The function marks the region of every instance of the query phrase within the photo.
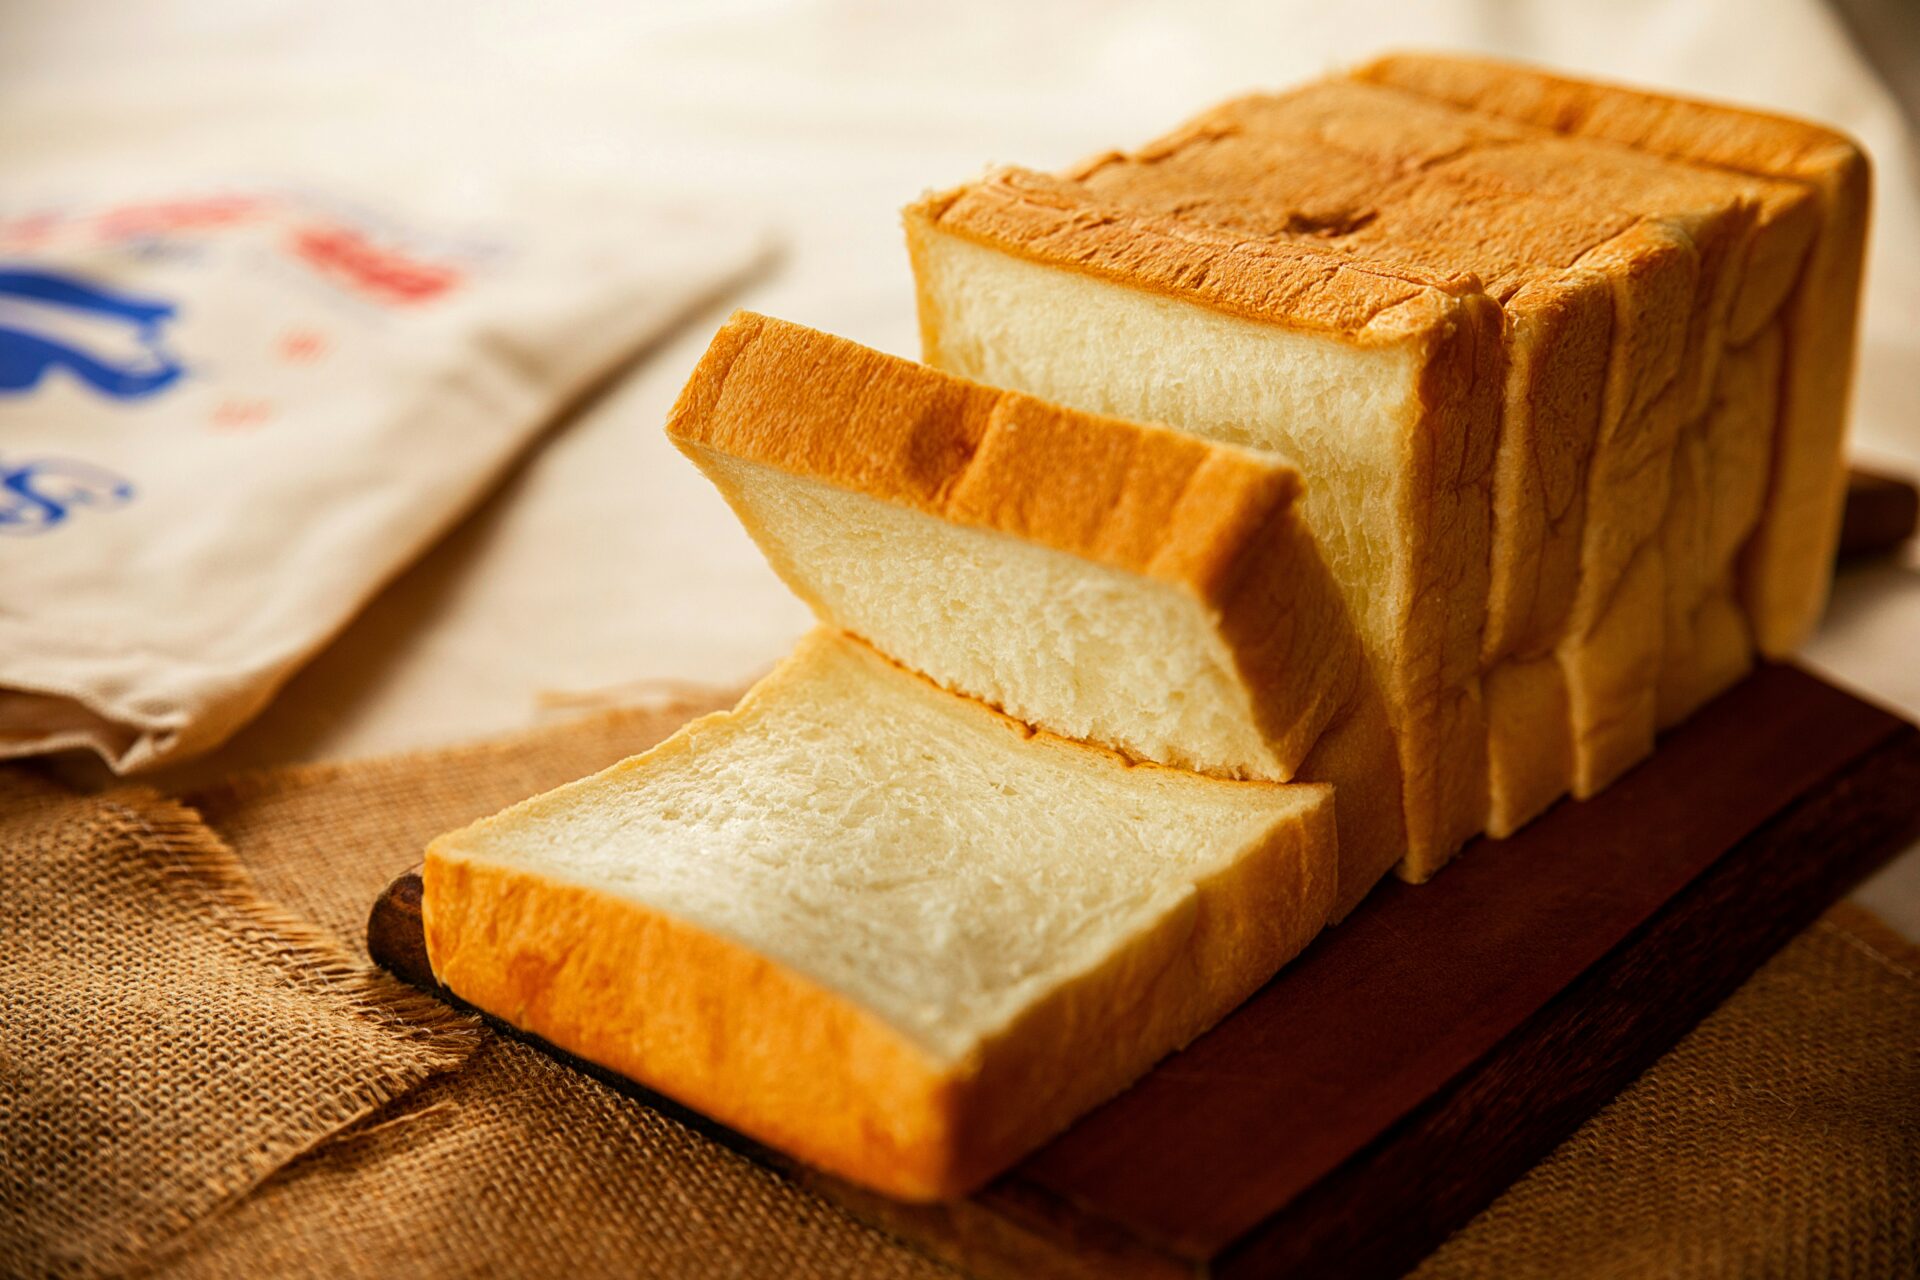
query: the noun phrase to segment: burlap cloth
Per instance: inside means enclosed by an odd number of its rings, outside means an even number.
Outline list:
[[[238,1198],[292,1159],[471,1053],[481,1036],[474,1022],[354,962],[333,937],[261,901],[235,860],[188,809],[142,789],[77,798],[12,770],[0,770],[0,1101],[0,1270],[10,1274],[89,1274],[122,1269],[190,1224]]]
[[[1841,907],[1788,947],[1689,1038],[1423,1265],[1421,1277],[1920,1275],[1920,953],[1858,911]],[[951,1273],[672,1120],[492,1034],[459,1070],[434,1078],[282,1167],[236,1203],[205,1217],[148,1256],[142,1270],[172,1275],[366,1275],[931,1276]],[[435,833],[649,746],[698,705],[657,712],[623,712],[482,747],[250,776],[188,799],[235,851],[264,892],[360,949],[368,904]],[[156,1164],[189,1159],[185,1152],[154,1153]]]

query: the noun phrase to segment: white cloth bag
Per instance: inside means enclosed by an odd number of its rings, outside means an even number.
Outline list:
[[[543,213],[458,231],[324,193],[286,188],[225,191],[0,210],[0,758],[84,746],[124,773],[210,749],[231,734],[384,583],[475,502],[537,433],[601,378],[758,260],[762,245],[753,232],[663,211]]]

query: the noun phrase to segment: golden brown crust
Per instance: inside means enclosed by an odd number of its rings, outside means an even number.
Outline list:
[[[1102,202],[1081,183],[1008,167],[961,188],[927,197],[904,211],[911,231],[916,225],[969,239],[1037,261],[1195,302],[1244,319],[1323,334],[1364,345],[1399,342],[1452,322],[1456,296],[1477,293],[1479,282],[1471,277],[1434,275],[1409,266],[1361,260],[1308,244],[1291,243]]]
[[[1752,174],[1789,176],[1817,180],[1836,165],[1850,165],[1860,157],[1857,146],[1842,133],[1808,122],[1723,103],[1649,91],[1601,80],[1574,80],[1519,63],[1453,54],[1402,52],[1382,56],[1350,73],[1357,79],[1396,87],[1479,112],[1579,136],[1601,139],[1672,158],[1702,162]]]
[[[1081,166],[1074,177],[1092,203],[1226,229],[1301,247],[1321,246],[1454,285],[1478,279],[1494,297],[1505,298],[1542,271],[1574,267],[1583,254],[1628,229],[1645,215],[1625,202],[1601,198],[1573,202],[1565,198],[1566,169],[1572,165],[1599,167],[1614,159],[1617,151],[1472,114],[1387,88],[1333,79],[1282,93],[1245,96],[1212,108],[1174,132],[1131,153],[1113,153]],[[1558,167],[1558,177],[1529,171]]]
[[[1587,493],[1588,464],[1600,422],[1601,398],[1594,389],[1604,384],[1616,329],[1612,288],[1604,272],[1583,269],[1564,279],[1527,284],[1508,301],[1509,368],[1493,489],[1494,553],[1482,661],[1490,667],[1508,655],[1532,653],[1558,633],[1576,593]],[[1639,317],[1623,317],[1622,329]]]
[[[1113,567],[1185,586],[1205,602],[1216,603],[1237,584],[1243,556],[1256,534],[1288,510],[1301,488],[1298,473],[1281,461],[1163,429],[1063,408],[1021,394],[994,389],[785,321],[739,311],[723,326],[693,373],[668,422],[668,434],[682,448],[705,448],[788,471],[966,525],[1005,533]]]
[[[1779,183],[1758,211],[1759,232],[1746,266],[1746,282],[1730,310],[1729,339],[1748,343],[1785,302],[1787,360],[1767,505],[1745,558],[1741,593],[1762,652],[1781,657],[1804,641],[1824,607],[1844,490],[1843,436],[1846,422],[1871,184],[1869,160],[1853,139],[1823,126],[1734,106],[1555,76],[1537,69],[1484,59],[1409,52],[1381,58],[1354,73],[1357,77],[1564,133],[1602,139],[1695,164],[1805,184],[1813,201],[1794,200]]]
[[[1871,176],[1865,155],[1850,147],[1827,152],[1829,164],[1818,179],[1825,217],[1802,281],[1786,307],[1786,362],[1767,500],[1743,565],[1740,594],[1761,651],[1773,659],[1788,655],[1808,639],[1825,609],[1846,490],[1844,439],[1849,412],[1871,194]]]
[[[1736,572],[1739,553],[1752,534],[1764,503],[1778,412],[1785,324],[1778,318],[1746,345],[1726,352],[1720,363],[1711,409],[1684,432],[1677,444],[1674,471],[1675,501],[1670,504],[1662,534],[1667,581],[1667,615],[1660,682],[1658,728],[1677,724],[1747,671],[1754,653],[1750,626],[1737,606]]]

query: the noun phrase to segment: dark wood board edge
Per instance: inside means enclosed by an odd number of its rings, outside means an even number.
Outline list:
[[[1402,1274],[1487,1205],[1677,1042],[1791,939],[1920,832],[1920,730],[1905,723],[1743,840],[1657,915],[1495,1049],[1466,1076],[1409,1115],[1394,1130],[1215,1260],[1215,1274],[1233,1277],[1388,1277]],[[1676,989],[1669,977],[1677,971],[1696,979]],[[1511,1104],[1521,1090],[1530,1098],[1525,1109]],[[1391,1222],[1381,1221],[1381,1205],[1394,1205]]]

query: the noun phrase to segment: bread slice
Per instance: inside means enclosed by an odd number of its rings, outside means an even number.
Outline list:
[[[1070,410],[974,383],[779,319],[739,312],[716,335],[670,416],[668,434],[720,489],[781,576],[822,618],[949,689],[978,698],[1029,724],[1143,759],[1229,777],[1333,782],[1339,793],[1342,915],[1405,851],[1397,758],[1383,701],[1340,597],[1299,514],[1299,475],[1279,459],[1149,426]]]
[[[1488,496],[1503,379],[1499,307],[1469,278],[1362,260],[1318,247],[1100,200],[1080,182],[1005,169],[964,188],[924,200],[906,211],[926,359],[940,368],[1087,409],[1172,425],[1214,440],[1281,452],[1310,478],[1299,507],[1343,596],[1389,706],[1404,778],[1407,854],[1402,873],[1421,880],[1482,826],[1486,807],[1485,736],[1478,685],[1490,532]]]
[[[429,956],[438,979],[478,1008],[685,1103],[762,1142],[889,1195],[925,1201],[964,1194],[1209,1027],[1306,945],[1322,923],[1333,892],[1332,796],[1328,787],[1223,781],[1146,765],[1033,731],[895,667],[858,643],[821,630],[731,711],[697,720],[654,750],[433,841],[426,855],[423,910]]]
[[[1782,657],[1806,640],[1825,605],[1845,488],[1843,441],[1854,352],[1871,183],[1869,161],[1855,142],[1835,131],[1798,120],[1614,85],[1569,79],[1526,67],[1482,59],[1416,53],[1386,56],[1355,75],[1499,117],[1616,143],[1709,168],[1774,179],[1776,196],[1760,207],[1757,243],[1785,244],[1795,232],[1769,234],[1780,221],[1801,217],[1783,193],[1795,185],[1810,193],[1816,215],[1803,265],[1779,253],[1768,267],[1748,263],[1747,282],[1730,317],[1730,340],[1741,347],[1753,341],[1777,312],[1784,320],[1781,396],[1763,513],[1745,552],[1739,591],[1760,651]]]
[[[1785,325],[1778,319],[1751,340],[1722,356],[1709,409],[1678,441],[1673,470],[1672,498],[1663,530],[1663,557],[1670,581],[1657,713],[1662,729],[1678,723],[1751,670],[1755,650],[1752,629],[1740,603],[1738,568],[1740,554],[1756,530],[1764,504],[1779,411]]]

